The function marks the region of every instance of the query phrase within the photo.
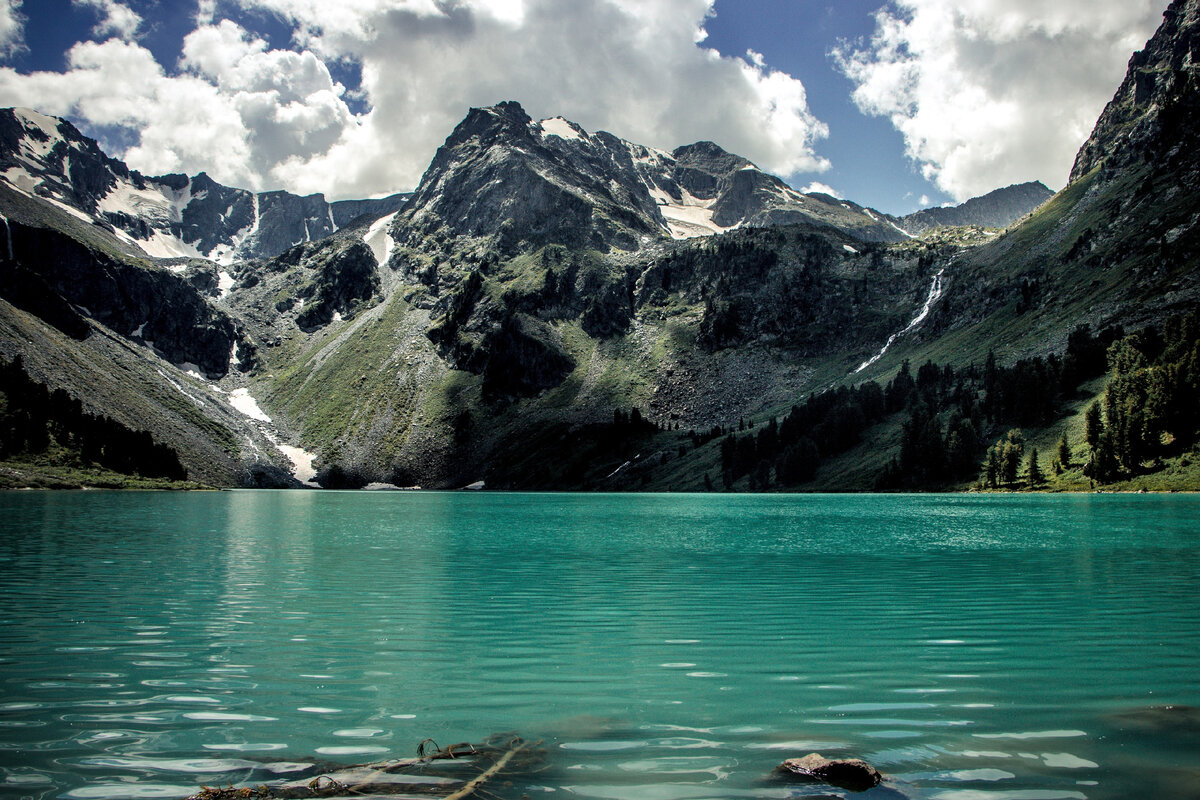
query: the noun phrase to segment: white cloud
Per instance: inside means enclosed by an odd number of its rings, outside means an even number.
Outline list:
[[[1166,0],[918,0],[895,0],[896,11],[883,8],[876,15],[877,30],[869,43],[856,49],[846,45],[835,53],[843,72],[855,82],[854,100],[865,113],[888,117],[905,138],[907,153],[939,188],[961,200],[1016,182],[1038,179],[1055,188],[1063,186],[1076,153],[1123,77],[1130,54],[1143,45],[1160,23]]]
[[[196,23],[198,27],[201,27],[213,24],[215,20],[216,6],[217,0],[197,0]]]
[[[708,138],[780,175],[820,172],[829,166],[813,149],[828,130],[809,110],[803,84],[772,68],[757,54],[732,59],[696,45],[714,0],[341,0],[200,0],[196,11],[197,29],[187,37],[180,63],[172,72],[155,62],[150,52],[129,41],[79,43],[70,51],[65,72],[23,75],[0,68],[0,104],[26,104],[51,113],[72,115],[79,123],[126,127],[137,143],[121,155],[142,172],[207,170],[217,179],[234,185],[325,192],[334,198],[375,195],[414,188],[435,150],[470,108],[515,98],[536,118],[562,114],[591,130],[608,130],[633,141],[668,148]],[[279,51],[217,14],[223,4],[237,2],[245,11],[269,13],[293,26],[293,48]],[[356,117],[345,105],[346,90],[332,80],[327,66],[337,60],[359,65],[363,84],[355,92],[369,111]],[[106,12],[123,5],[112,0],[75,0]],[[131,37],[138,25],[112,22],[112,32]]]
[[[205,171],[226,184],[254,189],[276,188],[287,183],[277,172],[281,164],[308,159],[329,149],[357,124],[324,64],[309,52],[268,50],[265,42],[252,38],[236,25],[224,20],[220,25],[201,27],[185,38],[180,74],[167,75],[150,51],[134,43],[111,39],[103,43],[79,42],[68,53],[68,67],[63,73],[41,72],[23,75],[7,68],[0,69],[0,104],[31,106],[52,114],[70,116],[101,126],[125,128],[136,133],[138,142],[119,156],[147,174]]]
[[[99,16],[99,20],[92,31],[93,35],[100,38],[112,36],[127,40],[133,39],[142,23],[142,17],[126,5],[118,0],[72,0],[73,5],[93,8]]]
[[[0,0],[0,57],[5,58],[24,48],[24,18],[19,12],[22,0]]]
[[[835,189],[827,184],[821,182],[813,181],[799,191],[806,194],[813,193],[819,193],[828,195],[838,199],[844,199],[843,195]]]
[[[279,172],[291,185],[309,190],[330,186],[337,196],[414,187],[433,152],[470,108],[515,98],[536,118],[563,115],[590,130],[607,130],[633,141],[668,148],[703,139],[713,140],[770,170],[785,174],[826,170],[829,164],[814,153],[814,145],[828,130],[810,111],[802,83],[754,58],[727,58],[696,46],[697,34],[711,9],[711,0],[571,0],[526,0],[522,3],[473,0],[447,2],[352,0],[335,8],[312,0],[239,0],[244,7],[272,11],[295,24],[298,39],[326,58],[346,58],[362,64],[363,92],[371,110],[331,151],[310,159],[294,159]]]

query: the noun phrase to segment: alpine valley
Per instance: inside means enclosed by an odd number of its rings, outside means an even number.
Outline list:
[[[835,490],[1116,486],[1195,489],[1200,391],[1200,0],[1175,0],[1079,152],[1066,187],[1055,195],[1039,183],[1007,187],[953,208],[934,208],[899,218],[829,195],[802,193],[710,141],[659,151],[557,118],[534,120],[515,101],[472,110],[448,136],[413,193],[346,202],[225,187],[204,174],[146,177],[109,156],[67,121],[20,108],[0,111],[0,372],[0,486],[147,485],[393,487],[630,490]]]

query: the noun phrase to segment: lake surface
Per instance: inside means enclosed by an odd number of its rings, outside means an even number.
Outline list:
[[[889,785],[911,799],[1010,800],[1200,796],[1200,496],[870,496],[592,495],[287,492],[210,493],[4,493],[0,504],[0,798],[182,798],[200,786],[285,778],[311,758],[350,763],[411,755],[426,736],[444,745],[510,731],[545,741],[547,770],[518,780],[502,796],[614,798],[777,798],[846,793],[765,782],[780,760],[812,752],[865,758],[893,778]],[[897,797],[880,789],[856,797]]]

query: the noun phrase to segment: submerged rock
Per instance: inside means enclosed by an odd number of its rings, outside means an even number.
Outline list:
[[[1200,708],[1186,705],[1162,705],[1148,707],[1127,709],[1110,714],[1108,718],[1123,730],[1142,734],[1160,734],[1174,736],[1200,737]]]
[[[879,785],[883,776],[874,768],[861,759],[829,759],[817,753],[812,753],[801,758],[786,759],[775,771],[786,776],[795,776],[805,780],[820,781],[834,786],[852,791],[865,791]]]

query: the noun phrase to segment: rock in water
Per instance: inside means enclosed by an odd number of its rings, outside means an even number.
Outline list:
[[[801,758],[786,759],[777,769],[778,773],[797,776],[805,779],[824,782],[834,786],[852,791],[865,791],[879,785],[883,776],[873,767],[860,759],[829,759],[817,753],[812,753]]]

